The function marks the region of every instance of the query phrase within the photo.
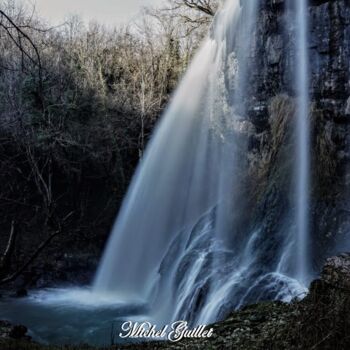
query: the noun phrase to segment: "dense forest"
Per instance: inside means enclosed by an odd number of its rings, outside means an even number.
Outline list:
[[[79,248],[79,254],[98,257],[108,235],[122,198],[155,124],[206,31],[217,6],[216,1],[168,1],[161,9],[145,8],[142,15],[130,24],[111,29],[97,23],[86,23],[74,14],[58,27],[53,27],[37,16],[35,9],[13,0],[1,2],[0,11],[0,136],[0,173],[1,179],[0,208],[1,249],[4,253],[0,271],[0,277],[9,282],[26,272],[26,277],[18,283],[22,288],[39,278],[41,274],[37,272],[38,256],[50,256],[45,266],[45,272],[58,271],[57,267]],[[65,275],[58,275],[58,279],[66,279]],[[41,273],[44,264],[41,260]]]

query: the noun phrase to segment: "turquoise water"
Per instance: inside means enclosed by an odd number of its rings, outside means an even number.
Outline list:
[[[4,298],[0,300],[0,319],[9,321],[14,324],[21,324],[26,326],[29,330],[29,335],[36,341],[46,344],[53,344],[58,345],[73,344],[110,345],[114,343],[126,342],[118,337],[121,324],[127,320],[133,320],[133,318],[142,319],[142,315],[145,310],[145,306],[141,304],[128,305],[116,302],[114,298],[106,296],[99,298],[93,297],[88,289],[47,289],[45,290],[31,292],[29,297],[18,299]]]

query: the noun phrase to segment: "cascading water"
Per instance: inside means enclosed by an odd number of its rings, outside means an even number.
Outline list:
[[[271,253],[269,239],[260,228],[238,229],[239,214],[238,202],[244,167],[240,163],[240,152],[245,152],[246,146],[241,135],[245,133],[246,108],[245,104],[249,79],[250,51],[255,42],[256,19],[259,1],[228,0],[226,4],[216,16],[212,30],[187,72],[160,124],[135,175],[117,220],[95,279],[94,290],[95,294],[113,294],[122,300],[137,301],[141,300],[149,304],[149,316],[161,323],[166,323],[172,320],[185,319],[194,324],[212,322],[224,316],[227,311],[249,302],[265,299],[289,300],[304,290],[298,282],[282,273],[280,266],[296,237],[284,238],[285,243],[275,247],[273,259],[268,257]],[[298,209],[297,222],[298,268],[300,281],[304,281],[306,261],[308,164],[307,91],[307,74],[305,1],[298,0],[298,18],[301,22],[297,39],[299,52],[298,87],[300,102],[298,117]]]
[[[228,5],[217,20],[217,24],[211,36],[206,40],[183,80],[155,135],[135,176],[122,208],[95,281],[95,290],[124,292],[128,296],[134,294],[141,299],[148,298],[148,294],[158,276],[158,268],[174,236],[182,230],[187,231],[189,227],[194,225],[205,212],[217,205],[223,187],[230,192],[230,186],[224,186],[222,182],[231,178],[233,161],[231,152],[230,160],[225,158],[223,143],[229,143],[234,148],[233,141],[225,136],[234,128],[235,120],[226,118],[234,114],[227,100],[226,84],[224,70],[228,42],[234,43],[235,25],[239,19],[239,1],[229,1]],[[232,36],[231,41],[226,41],[226,36]]]
[[[286,2],[287,16],[287,23],[289,26],[289,31],[295,41],[291,46],[290,54],[293,58],[291,77],[291,84],[296,96],[295,100],[296,104],[294,129],[295,141],[294,184],[293,188],[295,213],[292,225],[293,229],[282,260],[279,265],[278,271],[286,272],[305,286],[311,281],[313,274],[310,261],[311,253],[310,248],[309,234],[310,180],[310,128],[309,107],[310,103],[309,92],[309,65],[308,42],[308,0],[289,0]]]
[[[297,173],[296,177],[297,181],[297,241],[297,279],[305,284],[309,282],[309,253],[307,248],[309,239],[309,192],[310,142],[309,109],[309,81],[308,76],[309,72],[308,65],[308,41],[307,0],[296,0],[297,25],[296,29],[297,43],[297,64],[296,85],[298,97],[297,118]]]

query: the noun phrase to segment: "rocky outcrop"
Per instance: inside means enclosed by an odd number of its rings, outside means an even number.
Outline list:
[[[328,259],[323,269],[321,280],[330,285],[338,288],[350,290],[350,254],[346,253],[339,256],[333,257]]]
[[[156,349],[216,349],[261,350],[307,350],[311,349],[322,350],[350,349],[350,340],[348,334],[350,327],[350,254],[343,254],[327,260],[320,277],[312,283],[309,295],[303,300],[285,304],[279,302],[261,303],[247,307],[240,311],[232,313],[226,320],[215,325],[215,336],[212,340],[200,341],[189,341],[176,345],[160,344],[155,347],[147,344],[139,348]]]
[[[27,329],[25,326],[19,325],[13,325],[10,323],[6,321],[0,321],[0,340],[8,339],[26,341],[30,341],[31,338],[27,335]]]

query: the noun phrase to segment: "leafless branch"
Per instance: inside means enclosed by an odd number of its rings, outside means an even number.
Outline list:
[[[181,6],[181,4],[182,4],[192,9],[198,10],[210,16],[214,16],[216,11],[216,8],[217,4],[212,0],[177,0],[176,3]]]
[[[59,225],[58,229],[49,235],[49,236],[46,240],[42,242],[36,250],[20,268],[15,272],[9,276],[6,277],[1,280],[0,281],[0,285],[8,284],[9,283],[14,281],[32,264],[41,253],[49,244],[55,237],[62,233],[63,229],[63,225]],[[62,221],[64,222],[70,217],[74,214],[71,211]]]
[[[40,53],[38,48],[31,38],[25,32],[22,27],[18,25],[2,10],[0,10],[0,27],[2,27],[8,35],[16,47],[20,50],[22,55],[28,58],[32,63],[38,67],[39,85],[39,92],[42,97],[43,80],[42,82],[42,65]],[[32,57],[31,53],[27,51],[23,43],[23,39],[28,42],[30,46],[34,51],[36,57]],[[9,25],[4,24],[7,22]]]
[[[11,223],[11,228],[9,237],[7,245],[4,253],[0,261],[0,266],[1,272],[5,273],[9,270],[10,264],[12,253],[14,249],[15,239],[16,238],[15,223],[13,220]]]

